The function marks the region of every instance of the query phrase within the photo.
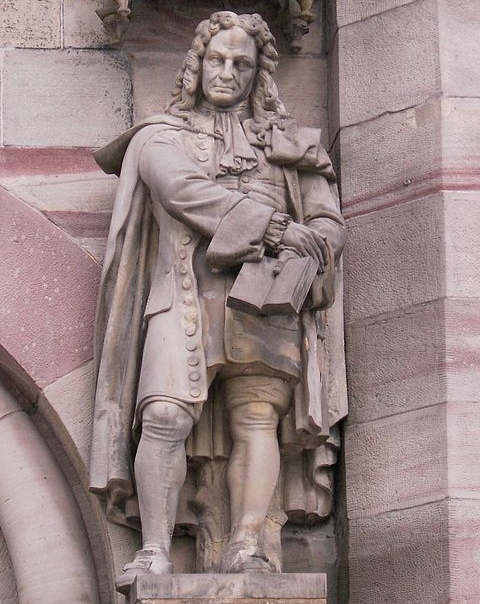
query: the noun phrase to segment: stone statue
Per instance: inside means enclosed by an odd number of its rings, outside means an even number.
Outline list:
[[[345,238],[345,224],[339,212],[334,173],[316,129],[298,127],[281,102],[272,78],[278,58],[268,26],[258,14],[237,15],[225,10],[200,23],[180,71],[167,110],[134,127],[95,155],[105,172],[121,174],[107,246],[97,317],[97,392],[91,460],[91,490],[105,498],[110,520],[139,528],[140,517],[143,545],[118,581],[120,587],[141,573],[171,573],[170,548],[174,528],[196,532],[199,572],[281,572],[280,530],[285,521],[312,523],[329,515],[332,506],[330,469],[338,446],[335,425],[346,412],[345,403],[341,305],[332,305],[339,278],[338,264]],[[256,315],[227,306],[227,296],[242,266],[274,259],[278,276],[290,257],[314,258],[318,270],[301,312]]]

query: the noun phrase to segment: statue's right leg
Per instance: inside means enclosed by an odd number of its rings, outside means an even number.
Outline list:
[[[170,559],[170,550],[180,491],[184,483],[186,475],[186,465],[185,442],[193,427],[194,419],[181,405],[160,400],[153,400],[144,407],[142,415],[142,432],[135,460],[134,468],[142,527],[143,547],[136,555],[133,562],[124,566],[125,574],[130,576],[145,573],[165,574],[173,571]]]

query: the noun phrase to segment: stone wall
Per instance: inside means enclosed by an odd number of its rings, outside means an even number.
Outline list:
[[[103,510],[87,490],[87,474],[93,398],[93,329],[96,295],[117,178],[104,175],[92,160],[92,149],[102,146],[142,117],[162,110],[197,22],[223,6],[223,2],[166,2],[136,1],[126,44],[119,50],[113,50],[95,9],[104,6],[103,0],[5,0],[0,28],[0,244],[2,255],[0,309],[0,375],[8,391],[15,394],[33,430],[40,431],[52,456],[51,463],[66,476],[65,490],[73,494],[68,514],[75,519],[80,511],[86,543],[86,556],[95,565],[99,589],[98,603],[107,604],[124,600],[113,593],[113,577],[138,547],[138,536],[129,530],[105,523]],[[328,141],[327,98],[327,58],[323,41],[323,20],[319,17],[298,56],[282,56],[277,79],[285,106],[304,124],[322,127],[325,145]],[[335,600],[335,555],[334,525],[332,521],[319,529],[286,529],[286,570],[329,571],[331,603]],[[7,604],[34,602],[18,583],[19,566],[11,552],[11,541],[0,539],[0,558],[6,562],[0,575],[0,602]],[[174,558],[176,570],[193,571],[193,541],[187,537],[176,540]],[[80,601],[80,594],[59,589],[48,594],[49,604]],[[34,536],[41,507],[25,521],[22,530]],[[38,569],[51,560],[51,551],[42,550],[39,559],[24,562]],[[34,464],[36,449],[25,445],[26,463]],[[54,547],[62,548],[64,535],[59,531]],[[88,602],[97,602],[93,591]],[[47,490],[47,498],[56,494]]]
[[[349,224],[349,239],[345,257],[347,341],[350,409],[345,435],[347,502],[350,557],[350,603],[472,603],[480,601],[478,520],[479,469],[478,435],[479,334],[477,312],[479,289],[478,270],[478,175],[480,119],[478,49],[479,3],[442,0],[393,1],[336,0],[337,27],[332,42],[332,64],[339,86],[329,86],[337,108],[332,132],[341,166],[343,208]]]

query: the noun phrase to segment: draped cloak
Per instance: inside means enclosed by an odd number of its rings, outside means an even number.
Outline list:
[[[132,433],[137,387],[148,317],[146,310],[158,248],[159,228],[152,216],[149,192],[139,173],[139,160],[142,149],[152,135],[166,129],[176,131],[190,128],[183,119],[160,114],[132,128],[94,155],[104,172],[121,175],[113,211],[98,301],[95,349],[97,384],[90,468],[91,490],[107,500],[107,515],[113,522],[139,528],[138,508],[136,500],[133,467],[136,440]],[[335,463],[338,440],[336,425],[347,413],[343,336],[342,275],[332,256],[327,272],[314,283],[309,308],[301,312],[303,378],[295,389],[295,401],[279,429],[280,444],[284,451],[303,451],[302,458],[287,455],[283,475],[283,506],[290,518],[322,518],[328,516],[332,503],[331,484],[326,470]],[[302,175],[314,174],[327,178],[331,193],[338,204],[334,173],[329,159],[319,142],[320,130],[298,127],[292,119],[282,128],[273,127],[264,150],[268,161],[283,168],[289,197],[289,212],[297,222],[303,222]],[[187,454],[192,461],[229,456],[229,434],[222,406],[215,403],[216,391],[212,386],[200,420],[187,443]],[[338,206],[329,216],[341,224]],[[179,508],[189,510],[182,501]]]

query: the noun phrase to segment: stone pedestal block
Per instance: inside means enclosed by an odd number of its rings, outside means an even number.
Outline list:
[[[130,588],[126,598],[127,604],[264,604],[326,604],[326,574],[293,573],[273,574],[252,573],[250,574],[202,574],[147,575],[137,578]]]

